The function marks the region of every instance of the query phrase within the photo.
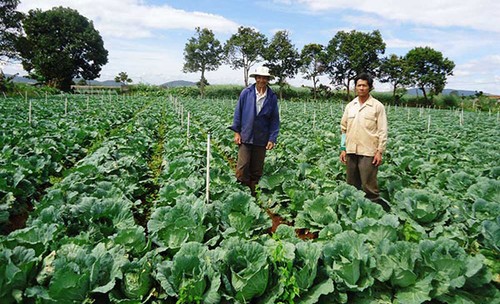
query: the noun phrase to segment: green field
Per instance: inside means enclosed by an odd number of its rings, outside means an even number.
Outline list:
[[[388,106],[389,142],[379,174],[382,196],[391,204],[390,212],[364,198],[362,193],[345,183],[345,169],[338,159],[340,138],[339,125],[343,107],[342,103],[280,102],[281,129],[277,147],[268,153],[263,176],[254,199],[247,189],[236,183],[233,170],[237,154],[230,126],[236,100],[157,97],[88,96],[63,95],[28,100],[14,97],[0,99],[0,296],[2,303],[492,303],[500,300],[500,124],[497,114]],[[207,189],[207,136],[210,140],[209,188]]]

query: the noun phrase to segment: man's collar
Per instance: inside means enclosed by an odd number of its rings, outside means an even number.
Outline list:
[[[368,98],[362,105],[363,105],[367,104],[365,105],[373,106],[373,99],[371,95],[370,94]],[[358,97],[356,97],[355,102],[356,103],[361,105],[361,103],[362,102],[360,102]]]
[[[267,85],[263,94],[260,95],[263,96],[267,94]],[[255,86],[255,91],[256,95],[259,94],[258,89],[257,91],[257,86]]]

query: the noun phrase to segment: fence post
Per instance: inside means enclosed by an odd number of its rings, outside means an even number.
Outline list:
[[[210,177],[210,139],[211,135],[209,131],[207,134],[207,157],[206,176],[206,203],[209,203],[209,195]]]
[[[28,113],[29,119],[29,125],[33,124],[32,123],[32,102],[33,101],[29,100],[29,109]]]
[[[190,112],[188,112],[187,121],[187,143],[189,143],[190,131]]]

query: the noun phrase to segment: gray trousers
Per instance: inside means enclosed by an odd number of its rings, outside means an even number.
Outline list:
[[[378,167],[372,164],[373,157],[368,156],[364,156],[353,154],[347,154],[347,183],[356,187],[356,188],[365,192],[365,197],[375,202],[379,200],[379,190],[378,186],[377,177]]]
[[[248,144],[241,144],[239,147],[237,164],[236,167],[236,177],[239,182],[248,186],[253,190],[263,174],[264,161],[266,154],[266,148],[263,146],[259,146]]]

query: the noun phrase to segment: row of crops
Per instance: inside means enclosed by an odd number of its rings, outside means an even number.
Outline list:
[[[112,102],[105,102],[101,99],[74,98],[68,104],[67,97],[51,100],[41,99],[34,102],[17,99],[4,99],[0,104],[0,123],[1,127],[0,132],[1,161],[0,174],[0,228],[4,233],[14,229],[19,226],[8,219],[26,217],[26,212],[32,208],[32,202],[40,198],[44,189],[50,185],[50,179],[61,178],[63,169],[72,167],[75,163],[87,154],[93,143],[98,144],[113,129],[129,120],[142,104],[137,103],[133,104],[124,99],[117,99]]]
[[[32,120],[29,124],[28,101],[14,98],[1,100],[0,224],[6,227],[0,239],[0,297],[3,303],[338,303],[493,303],[499,299],[500,247],[500,170],[499,156],[500,128],[496,117],[486,113],[464,113],[426,109],[387,108],[390,126],[388,150],[379,174],[383,195],[392,207],[390,212],[364,198],[362,193],[344,183],[344,169],[338,160],[339,126],[342,104],[281,102],[282,125],[278,145],[266,158],[265,175],[259,184],[257,199],[235,181],[233,169],[237,153],[229,127],[236,100],[215,100],[136,97],[126,98],[71,97],[32,101]],[[31,209],[25,228],[14,229],[9,225],[23,209]],[[207,139],[210,134],[210,168],[207,172]],[[207,173],[210,178],[207,198]]]

